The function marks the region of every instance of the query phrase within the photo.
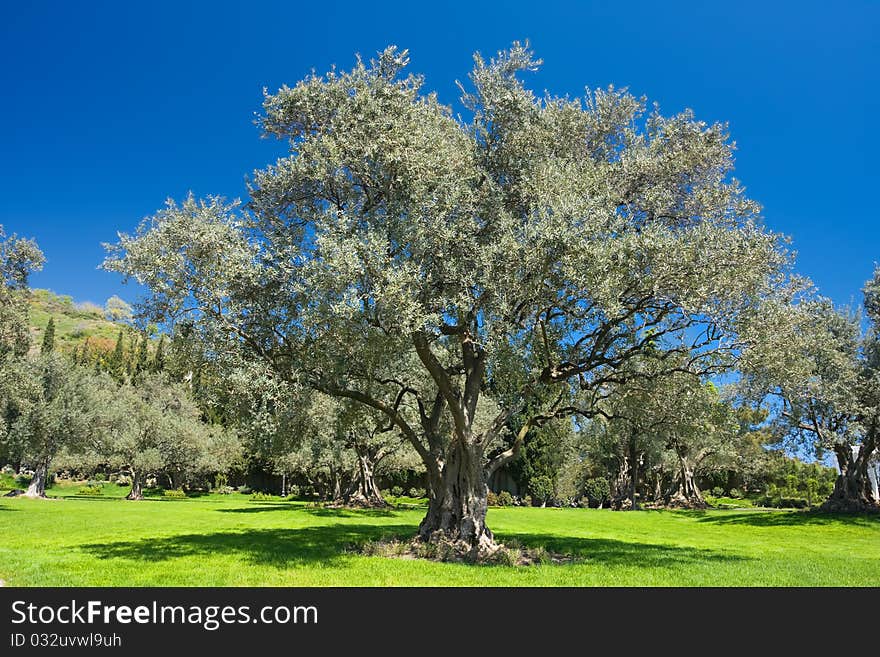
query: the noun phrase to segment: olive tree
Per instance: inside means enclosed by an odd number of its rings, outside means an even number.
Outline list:
[[[127,496],[128,500],[143,500],[143,483],[149,474],[172,473],[178,482],[183,476],[205,472],[225,470],[236,455],[235,437],[219,427],[213,427],[201,421],[201,413],[184,385],[167,382],[162,376],[148,374],[136,386],[129,383],[118,385],[107,377],[99,396],[100,420],[104,427],[103,438],[97,451],[112,465],[129,471],[131,476],[131,489]]]
[[[186,314],[216,355],[232,341],[287,379],[330,396],[358,402],[386,416],[422,459],[429,481],[429,508],[418,532],[424,540],[452,541],[474,556],[493,552],[496,546],[486,522],[486,473],[515,457],[530,428],[557,416],[591,414],[602,393],[649,344],[690,356],[684,368],[698,373],[729,367],[738,348],[737,325],[776,289],[789,260],[778,237],[761,228],[758,207],[731,176],[734,148],[722,124],[706,125],[687,111],[667,118],[624,90],[592,90],[579,100],[532,94],[520,77],[540,64],[526,46],[517,44],[488,61],[478,56],[462,97],[469,118],[463,119],[422,88],[422,77],[406,73],[407,53],[390,46],[373,62],[359,61],[351,71],[314,75],[265,97],[261,122],[265,134],[288,140],[291,153],[251,177],[246,208],[217,198],[172,202],[111,248],[104,267],[140,281],[151,290],[140,311],[155,321],[177,321]],[[475,422],[481,397],[489,394],[498,411],[479,431]],[[491,450],[517,415],[522,419],[503,451]]]
[[[102,377],[97,377],[87,370],[73,364],[58,354],[52,353],[35,358],[22,360],[7,371],[6,383],[10,385],[10,393],[5,400],[7,417],[11,418],[5,437],[7,451],[17,454],[23,463],[34,471],[33,478],[25,494],[31,497],[45,497],[45,490],[53,458],[63,450],[71,454],[88,449],[100,440],[100,428],[97,419],[97,399]]]
[[[20,357],[27,353],[29,346],[28,324],[27,283],[30,273],[40,270],[45,259],[34,240],[20,238],[15,235],[6,236],[3,226],[0,224],[0,359],[4,359],[8,356]]]
[[[864,318],[859,313],[837,309],[829,300],[808,294],[797,303],[769,308],[762,318],[760,330],[776,339],[763,339],[745,354],[744,367],[750,392],[759,396],[767,394],[779,404],[774,428],[778,437],[812,448],[817,457],[829,451],[835,455],[839,472],[833,491],[823,508],[836,511],[861,511],[878,507],[867,472],[876,456],[880,439],[880,364],[878,334],[880,319],[877,300],[880,296],[880,267],[864,289]],[[869,330],[863,331],[863,319],[867,320]]]

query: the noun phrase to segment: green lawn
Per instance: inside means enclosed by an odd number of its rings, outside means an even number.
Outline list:
[[[254,502],[240,494],[177,500],[155,498],[135,503],[117,499],[126,489],[108,485],[104,496],[88,498],[71,496],[56,501],[0,497],[0,579],[13,586],[257,586],[262,585],[337,586],[496,585],[501,586],[714,585],[801,585],[880,586],[880,518],[828,517],[788,511],[724,510],[705,512],[614,512],[605,510],[510,508],[490,509],[489,524],[501,538],[579,556],[574,564],[511,567],[446,564],[419,560],[358,556],[349,547],[368,540],[413,534],[424,510],[416,508],[382,511],[354,511],[317,508],[290,502]],[[49,491],[71,495],[78,487]]]

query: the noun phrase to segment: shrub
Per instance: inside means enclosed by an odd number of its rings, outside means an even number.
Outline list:
[[[717,486],[712,489],[712,495],[715,497],[720,497],[724,496],[724,491],[722,487],[718,486]]]
[[[740,489],[736,488],[732,488],[729,493],[729,497],[730,497],[734,499],[741,499],[744,497],[743,493]]]
[[[414,498],[420,498],[425,496],[425,490],[420,488],[414,487],[410,488],[408,493],[409,497]]]
[[[226,485],[216,488],[215,491],[216,493],[224,495],[228,495],[233,493],[236,491],[233,487]]]
[[[250,487],[245,484],[238,487],[238,492],[242,494],[249,494],[253,491]]]
[[[383,498],[387,498],[391,496],[391,491],[388,489],[384,489],[380,491]]]
[[[503,490],[498,493],[497,500],[499,506],[512,506],[514,502],[512,494],[509,491]]]
[[[499,506],[498,497],[492,490],[487,493],[487,506]]]
[[[523,506],[532,506],[533,502],[532,498],[530,495],[526,495],[522,500]]]
[[[116,480],[117,485],[125,487],[130,486],[132,482],[130,477],[127,475],[119,475]]]
[[[0,468],[0,473],[7,475],[15,475],[15,469],[10,465],[5,465],[1,470]]]
[[[268,501],[272,500],[272,496],[266,493],[257,491],[257,492],[252,493],[251,498],[252,501]]]
[[[226,474],[222,473],[216,473],[214,480],[214,487],[218,489],[228,486],[228,479]]]
[[[103,482],[107,479],[105,474],[101,472],[95,474],[94,478],[96,481]]]
[[[391,492],[394,497],[398,497],[403,495],[403,488],[400,486],[396,486],[392,487]]]
[[[31,475],[24,474],[20,474],[15,477],[15,483],[17,487],[22,488],[27,488],[30,484],[32,479]]]
[[[163,491],[163,496],[167,498],[186,498],[186,493],[181,489],[171,489]]]
[[[297,498],[301,495],[301,491],[299,486],[294,484],[288,487],[288,499],[293,499]]]
[[[101,495],[104,489],[99,485],[87,485],[79,489],[77,493],[79,495]]]

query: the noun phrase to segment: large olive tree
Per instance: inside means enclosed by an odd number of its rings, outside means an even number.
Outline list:
[[[309,78],[265,97],[261,124],[266,134],[289,140],[290,154],[252,176],[246,209],[215,199],[172,202],[111,248],[105,266],[146,284],[151,293],[141,309],[158,321],[188,315],[218,358],[234,347],[267,364],[278,377],[366,405],[388,417],[420,456],[429,476],[429,509],[420,527],[421,538],[456,542],[474,556],[495,550],[486,520],[486,472],[515,457],[527,430],[556,416],[592,413],[597,399],[619,378],[640,375],[626,365],[649,345],[689,358],[670,361],[669,369],[704,373],[729,366],[739,325],[778,284],[789,261],[777,237],[759,227],[759,209],[732,177],[733,148],[724,126],[699,123],[689,111],[666,118],[623,90],[596,90],[579,99],[534,96],[519,75],[540,65],[527,48],[517,44],[488,62],[477,55],[463,99],[467,120],[422,91],[422,78],[404,74],[407,52],[388,47],[375,61]],[[477,430],[478,405],[487,393],[498,408],[493,420]],[[522,418],[505,449],[494,449],[514,416]]]

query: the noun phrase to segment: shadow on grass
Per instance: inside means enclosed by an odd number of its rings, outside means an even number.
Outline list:
[[[221,513],[235,513],[248,514],[278,511],[298,512],[320,517],[352,518],[357,517],[394,517],[398,515],[394,509],[386,508],[374,509],[305,507],[301,505],[295,505],[282,503],[258,502],[246,507],[215,509]]]
[[[313,563],[328,563],[343,557],[351,547],[370,541],[389,540],[413,535],[413,525],[336,525],[293,529],[263,529],[244,532],[221,532],[185,535],[103,544],[83,544],[80,549],[102,559],[124,559],[144,561],[159,561],[190,556],[235,555],[250,563],[280,568]]]
[[[542,547],[552,553],[572,556],[589,564],[615,566],[633,566],[641,568],[653,568],[702,563],[725,563],[747,561],[748,557],[707,549],[622,541],[614,539],[570,537],[525,533],[505,534],[495,535],[502,542],[514,542],[529,548],[537,548]]]
[[[823,525],[880,526],[880,515],[874,514],[833,514],[810,511],[792,511],[756,510],[738,512],[728,511],[722,514],[715,514],[709,515],[704,513],[698,518],[697,522],[724,525],[746,525],[756,527],[769,527]]]
[[[214,555],[234,555],[248,563],[282,568],[313,564],[331,564],[350,554],[352,549],[369,542],[410,539],[417,529],[413,524],[378,525],[360,524],[339,524],[335,525],[289,529],[285,528],[183,535],[104,544],[87,544],[79,548],[100,559],[123,559],[139,561],[159,561],[192,556],[209,558]],[[577,538],[538,534],[514,533],[499,535],[500,541],[515,542],[526,547],[543,547],[553,553],[573,556],[576,560],[595,565],[630,566],[648,569],[701,563],[746,561],[745,557],[712,550],[620,541],[612,539]]]

